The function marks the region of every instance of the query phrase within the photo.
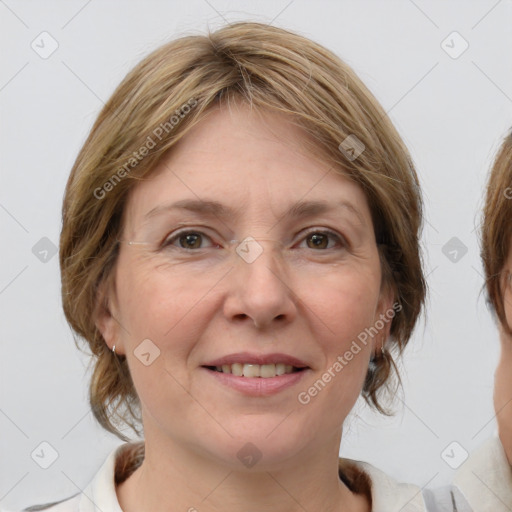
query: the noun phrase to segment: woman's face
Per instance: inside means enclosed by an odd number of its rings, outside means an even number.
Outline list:
[[[250,459],[271,466],[338,443],[342,424],[360,393],[373,347],[380,347],[389,330],[392,296],[381,294],[381,271],[369,206],[361,187],[304,152],[305,133],[278,114],[257,114],[240,104],[231,110],[215,109],[178,144],[149,178],[136,186],[126,206],[123,240],[137,244],[122,243],[115,272],[115,285],[109,297],[111,315],[105,312],[97,323],[109,345],[116,344],[116,353],[125,354],[142,407],[145,437],[148,442],[178,445],[232,466]]]
[[[512,239],[509,245],[509,249],[508,254],[503,270],[501,274],[501,283],[500,283],[503,293],[502,293],[504,301],[504,308],[506,319],[509,329],[512,329]]]

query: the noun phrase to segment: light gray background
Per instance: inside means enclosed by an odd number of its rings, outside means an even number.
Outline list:
[[[404,392],[394,419],[381,418],[360,405],[348,423],[341,450],[342,455],[373,463],[400,480],[432,488],[450,482],[454,472],[440,455],[453,440],[470,452],[496,431],[492,401],[493,375],[499,349],[497,332],[480,291],[483,283],[476,230],[487,171],[501,138],[512,123],[512,5],[510,1],[380,1],[333,1],[277,0],[256,2],[215,0],[163,1],[53,1],[39,2],[0,0],[0,36],[3,50],[0,81],[2,178],[0,190],[0,217],[2,240],[0,279],[1,342],[0,373],[0,505],[10,509],[63,498],[82,490],[118,440],[102,431],[93,420],[87,405],[87,359],[77,351],[61,311],[58,256],[43,264],[31,250],[43,236],[58,244],[61,202],[66,179],[74,160],[100,108],[129,69],[153,48],[179,35],[212,29],[232,20],[257,20],[295,30],[327,46],[352,66],[382,104],[404,138],[418,167],[426,200],[426,221],[423,239],[430,294],[426,320],[420,324],[406,354],[403,374]],[[29,455],[44,440],[57,450],[59,458],[45,471]],[[42,31],[48,31],[60,46],[48,59],[42,59],[30,46]],[[455,30],[470,44],[468,50],[454,60],[440,45]],[[455,236],[467,247],[467,253],[454,263],[441,250]],[[460,42],[448,40],[455,53],[461,48]],[[460,457],[461,448],[456,448],[451,459]]]

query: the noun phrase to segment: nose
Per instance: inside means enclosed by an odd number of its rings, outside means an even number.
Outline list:
[[[297,316],[296,295],[290,285],[289,273],[281,254],[272,243],[255,240],[239,244],[236,251],[238,256],[235,260],[234,267],[229,273],[229,291],[224,304],[224,314],[229,320],[238,322],[245,321],[249,322],[259,329],[265,329],[290,323]]]

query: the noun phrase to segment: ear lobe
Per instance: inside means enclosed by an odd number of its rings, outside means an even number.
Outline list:
[[[109,287],[106,281],[102,281],[98,288],[96,298],[96,305],[93,316],[96,327],[100,332],[103,338],[110,349],[117,343],[117,324],[111,311]],[[118,347],[116,347],[116,352],[118,352]]]
[[[387,285],[383,285],[377,306],[375,320],[376,325],[384,324],[378,336],[374,337],[374,344],[373,349],[374,353],[383,350],[386,343],[390,335],[391,325],[394,317],[397,311],[393,306],[395,303],[395,292],[392,286]],[[376,345],[379,340],[381,340],[380,347]]]

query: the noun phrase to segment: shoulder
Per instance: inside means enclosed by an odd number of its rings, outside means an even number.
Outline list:
[[[41,511],[56,512],[79,512],[79,505],[81,497],[80,493],[77,494],[59,501],[36,505],[30,506],[23,509],[22,512],[37,512]]]
[[[411,484],[398,482],[381,470],[368,463],[359,461],[348,461],[364,472],[368,476],[371,486],[372,509],[382,512],[395,512],[400,509],[403,512],[427,512],[426,504],[422,494],[422,490],[418,486]]]
[[[512,468],[509,464],[499,438],[496,436],[489,439],[473,452],[456,473],[453,482],[463,495],[474,510],[491,510],[495,512],[510,512],[512,504]]]
[[[473,512],[459,490],[451,486],[429,490],[425,490],[416,485],[399,482],[381,470],[368,463],[340,458],[340,470],[350,465],[365,473],[370,483],[372,509],[381,512],[454,512]]]
[[[126,455],[141,454],[141,443],[125,443],[113,449],[107,457],[88,485],[79,493],[59,501],[43,504],[33,505],[26,508],[20,512],[95,512],[99,510],[103,512],[122,512],[116,495],[116,485],[129,475],[134,465],[127,465],[127,459]],[[137,459],[132,459],[136,465],[141,462]]]

